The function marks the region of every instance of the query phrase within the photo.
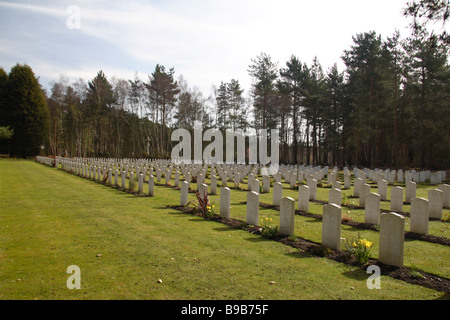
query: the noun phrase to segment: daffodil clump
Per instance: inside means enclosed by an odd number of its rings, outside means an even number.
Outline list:
[[[278,233],[278,226],[271,226],[271,224],[273,220],[272,218],[264,217],[266,218],[261,218],[260,221],[259,231],[260,231],[262,236],[267,238],[271,238],[275,237]]]
[[[358,239],[358,241],[352,243],[353,251],[357,260],[362,263],[367,263],[369,259],[370,249],[371,249],[373,244],[369,241],[365,239]]]
[[[214,212],[214,206],[215,208],[214,204],[210,204],[212,205],[207,205],[206,207],[206,211],[205,213],[207,217],[209,217],[213,216]]]
[[[358,233],[358,239],[350,242],[345,245],[346,250],[347,250],[353,254],[354,254],[357,261],[364,264],[368,262],[371,248],[373,247],[373,243],[366,239],[362,238],[360,238]]]

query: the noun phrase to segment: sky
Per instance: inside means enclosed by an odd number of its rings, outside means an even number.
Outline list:
[[[248,67],[253,59],[263,52],[269,54],[281,69],[293,54],[310,66],[316,55],[325,72],[336,62],[341,72],[344,68],[341,57],[344,51],[350,49],[356,34],[374,30],[384,39],[398,30],[404,38],[410,34],[408,26],[409,20],[401,15],[407,0],[323,0],[319,1],[303,0],[150,0],[28,0],[10,1],[0,0],[0,65],[7,73],[17,63],[28,64],[44,87],[49,88],[52,81],[58,81],[63,77],[72,82],[81,78],[86,82],[93,79],[100,69],[109,78],[134,79],[136,75],[145,82],[158,64],[175,69],[175,77],[182,75],[190,87],[196,87],[206,96],[212,94],[212,87],[236,78],[248,93],[252,80],[248,73]]]

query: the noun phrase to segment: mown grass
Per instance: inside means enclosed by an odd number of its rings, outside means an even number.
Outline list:
[[[449,298],[447,294],[382,276],[381,281],[382,290],[369,290],[366,285],[368,274],[359,269],[324,258],[319,258],[253,234],[171,209],[166,206],[179,204],[179,191],[156,185],[156,197],[138,197],[31,161],[19,160],[0,160],[0,299],[249,299],[426,299]],[[448,248],[416,241],[406,241],[405,259],[408,263],[444,276],[449,274]],[[296,236],[321,242],[321,221],[296,215]],[[245,192],[232,190],[232,217],[245,220]],[[81,270],[81,290],[68,290],[66,268],[71,265],[78,265]],[[277,224],[278,211],[261,208],[260,216],[271,216]],[[343,225],[343,235],[353,235],[357,231]],[[364,231],[371,240],[376,241],[377,233]],[[320,211],[320,205],[313,204],[312,210]],[[219,195],[211,197],[219,204]],[[448,228],[446,224],[437,228]]]

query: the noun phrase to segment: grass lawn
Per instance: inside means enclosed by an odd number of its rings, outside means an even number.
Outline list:
[[[156,185],[155,197],[138,197],[31,161],[5,159],[0,162],[0,299],[233,299],[272,299],[276,300],[331,299],[450,299],[448,294],[382,276],[380,290],[366,288],[366,280],[370,275],[359,269],[327,259],[310,255],[274,241],[166,207],[179,204],[179,191]],[[450,276],[450,247],[418,241],[405,241],[405,264],[446,278]],[[311,218],[295,216],[295,232],[297,236],[319,242],[321,238],[321,221]],[[239,202],[246,200],[246,192],[232,190],[231,216],[245,221],[245,206]],[[72,264],[81,268],[81,290],[69,290],[65,284],[69,276],[66,271]],[[430,233],[448,237],[450,224],[437,221],[430,226]],[[364,235],[376,244],[372,255],[377,256],[377,232],[365,230]],[[276,224],[279,216],[276,210],[260,209],[260,216],[272,216]],[[348,226],[342,225],[343,237],[356,235],[356,231]],[[355,221],[361,219],[361,213],[356,210],[348,210]],[[311,204],[311,211],[322,213],[320,204]],[[271,196],[262,194],[261,201],[271,203]],[[284,195],[291,195],[297,200],[296,191],[285,190]],[[318,199],[329,189],[319,188]],[[213,198],[219,206],[219,195]]]

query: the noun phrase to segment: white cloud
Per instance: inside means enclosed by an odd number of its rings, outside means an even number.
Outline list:
[[[103,69],[108,76],[133,75],[135,70],[148,75],[157,63],[170,67],[174,66],[177,74],[183,74],[191,86],[197,86],[207,95],[212,86],[236,77],[247,90],[250,81],[247,71],[250,60],[262,52],[269,53],[281,68],[293,53],[309,65],[316,55],[326,71],[333,63],[341,63],[340,58],[344,50],[349,48],[352,43],[351,37],[358,33],[373,30],[385,36],[391,35],[396,28],[401,29],[406,26],[406,21],[400,14],[405,2],[381,0],[374,2],[356,0],[332,1],[249,0],[207,1],[203,0],[183,1],[34,1],[31,5],[25,2],[21,3],[0,2],[0,8],[10,12],[32,12],[41,23],[46,24],[52,19],[62,25],[60,29],[50,28],[52,33],[64,35],[51,45],[44,45],[54,51],[50,56],[56,58],[42,57],[43,44],[37,38],[31,42],[38,49],[35,56],[21,47],[20,39],[0,35],[0,41],[11,47],[10,51],[19,58],[44,62],[46,74],[81,74],[87,76]],[[66,10],[69,5],[79,5],[81,17],[81,29],[70,32],[64,27],[68,15]],[[47,34],[33,34],[33,30],[27,30],[29,39],[36,37],[45,38]],[[74,55],[74,41],[83,47]],[[70,62],[62,65],[64,58],[68,58]],[[52,71],[52,62],[56,59],[55,65]],[[25,29],[20,35],[25,37]],[[109,75],[108,70],[116,73]]]

